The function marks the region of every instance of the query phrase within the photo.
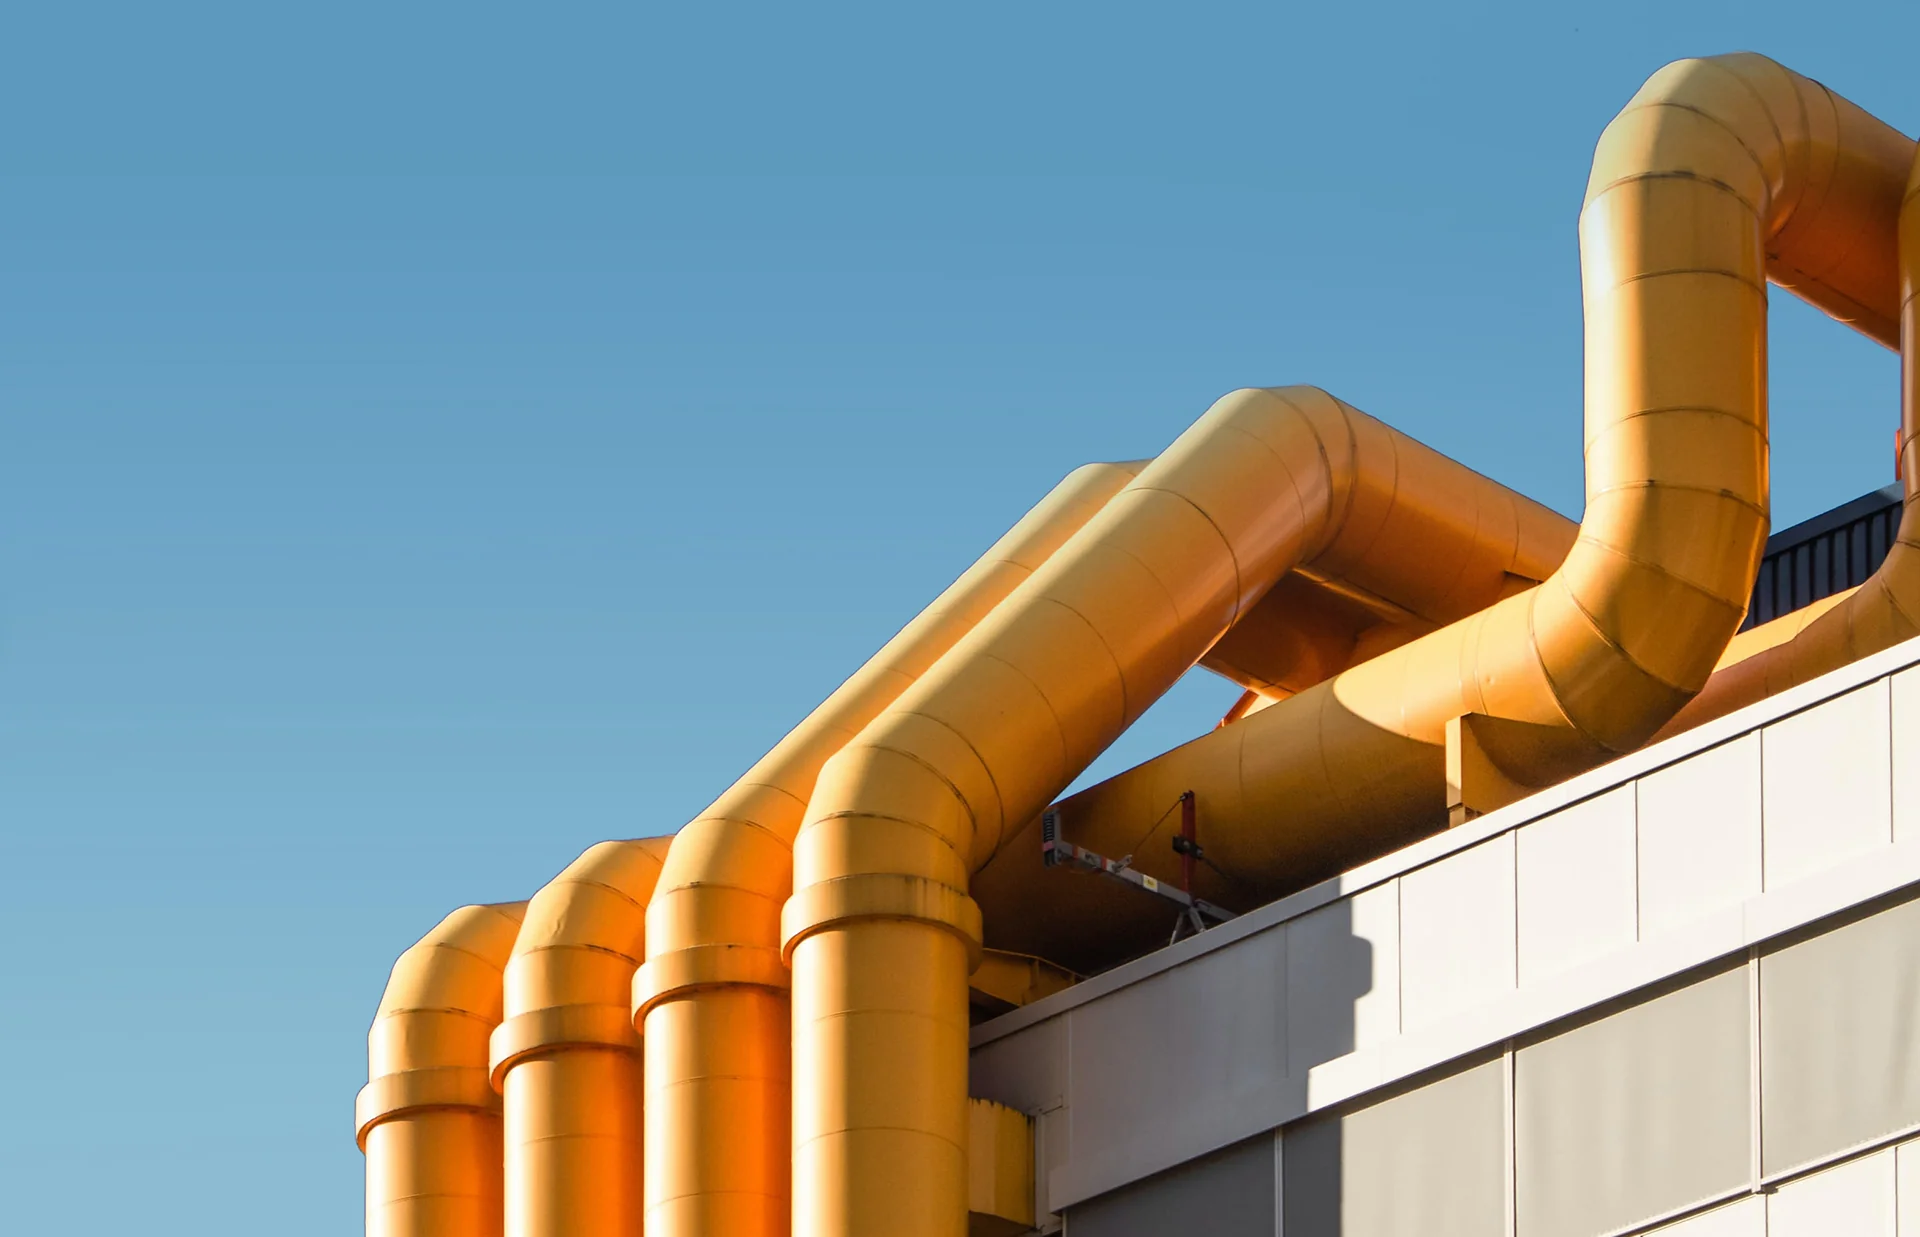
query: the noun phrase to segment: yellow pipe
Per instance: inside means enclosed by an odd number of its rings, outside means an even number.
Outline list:
[[[1244,883],[1237,891],[1203,880],[1206,896],[1267,894],[1323,876],[1446,823],[1445,736],[1449,721],[1475,717],[1474,738],[1513,783],[1538,787],[1646,741],[1704,683],[1743,615],[1766,531],[1765,279],[1772,278],[1884,343],[1895,343],[1900,304],[1895,233],[1915,145],[1821,86],[1755,55],[1674,63],[1656,74],[1600,138],[1580,228],[1587,341],[1587,510],[1574,551],[1549,581],[1091,788],[1061,805],[1068,838],[1093,847],[1133,847],[1172,794],[1194,789],[1209,856]],[[1045,887],[1032,838],[1007,850],[989,911],[1026,920],[994,946],[1047,953],[1051,942],[1034,938],[1032,893]],[[1070,966],[1090,963],[1068,952],[1049,955]]]
[[[789,1230],[789,1014],[787,970],[779,955],[778,915],[792,882],[791,843],[821,765],[1075,533],[1144,466],[1136,463],[1086,465],[1070,474],[958,579],[719,799],[676,836],[648,917],[648,962],[632,977],[632,1017],[645,1036],[646,1204],[649,1237],[786,1237]]]
[[[645,912],[668,848],[668,838],[603,842],[589,849],[536,894],[503,972],[503,1020],[490,1037],[491,1083],[502,1093],[504,1122],[506,1237],[638,1237],[642,1230],[640,1187],[642,1140],[640,1041],[627,1014],[627,989],[644,950]]]
[[[1209,854],[1257,888],[1295,882],[1443,819],[1443,736],[1465,730],[1511,784],[1539,785],[1644,741],[1706,682],[1745,606],[1766,524],[1765,281],[1769,278],[1886,344],[1905,331],[1908,399],[1902,470],[1912,486],[1912,286],[1892,261],[1914,144],[1825,89],[1756,56],[1676,63],[1655,76],[1601,138],[1580,226],[1587,330],[1587,513],[1572,551],[1502,491],[1317,392],[1239,392],[1215,408],[1031,575],[1034,563],[994,564],[945,596],[674,842],[665,859],[625,842],[590,852],[534,902],[508,971],[488,1064],[504,1096],[507,1233],[637,1233],[641,1069],[635,1025],[647,1032],[645,1220],[649,1233],[778,1233],[787,1215],[787,960],[792,964],[794,1232],[801,1234],[958,1233],[966,1226],[965,974],[979,955],[985,906],[990,943],[1078,964],[1047,916],[1060,900],[1032,887],[1037,849],[1008,839],[1171,681],[1202,656],[1277,702],[1065,804],[1077,840],[1118,851],[1180,790],[1198,790]],[[426,1129],[445,1110],[409,1091],[408,1106],[368,1108],[371,1221],[375,1146],[420,1150],[384,1130]],[[1309,584],[1383,617],[1372,627],[1318,621],[1274,584],[1295,567]],[[1068,929],[1112,945],[1116,924],[1086,919]],[[618,992],[644,950],[628,1008]]]
[[[502,1015],[501,973],[521,923],[525,903],[463,907],[451,913],[396,961],[369,1034],[369,1081],[356,1100],[356,1138],[366,1157],[366,1231],[369,1237],[497,1237],[502,1231],[502,1145],[500,1103],[487,1078],[487,1041]]]
[[[1899,219],[1899,249],[1902,371],[1899,461],[1905,496],[1899,528],[1886,560],[1861,587],[1742,634],[1731,645],[1723,660],[1706,687],[1661,733],[1677,733],[1920,634],[1920,463],[1914,451],[1920,434],[1920,326],[1914,298],[1920,285],[1920,162],[1917,158],[1910,173]],[[1780,628],[1786,639],[1769,630],[1793,620],[1793,626]]]
[[[537,895],[508,973],[507,1021],[494,1038],[494,1075],[505,1096],[507,1135],[507,1210],[512,1237],[638,1233],[645,1219],[646,1067],[631,1002],[633,978],[644,954],[648,905],[670,847],[662,840],[597,845]],[[795,751],[808,758],[808,733],[815,745],[856,730],[865,717],[844,712],[876,707],[898,689],[890,681],[938,655],[961,629],[1026,574],[1021,555],[1050,550],[1133,474],[1128,465],[1094,465],[1077,471],[974,570],[968,573],[877,659],[869,674],[842,687],[817,727],[798,730],[737,787],[734,800],[766,790],[769,761],[776,776],[812,776],[792,763]],[[784,1078],[784,1007],[751,992],[730,1002],[722,991],[707,1004],[727,1004],[718,1032],[657,1038],[653,1073],[670,1079],[668,1096],[654,1120],[668,1130],[656,1140],[656,1160],[681,1164],[688,1139],[672,1132],[684,1067],[738,1044],[762,1046],[729,1058],[735,1062],[778,1059]],[[767,1130],[784,1157],[784,1110],[774,1125],[749,1101],[756,1087],[737,1064],[719,1072],[730,1144],[738,1127]],[[692,880],[668,877],[667,953],[675,950],[673,906],[689,900],[705,905],[726,894],[698,864]],[[753,1157],[738,1153],[714,1166],[754,1163]]]
[[[1471,594],[1498,596],[1526,555],[1552,519],[1524,519],[1519,498],[1319,391],[1239,391],[1222,399],[1036,573],[822,769],[794,850],[794,893],[782,912],[782,947],[792,964],[794,1233],[802,1237],[965,1233],[967,1206],[967,974],[979,960],[982,922],[967,892],[968,876],[1296,565],[1440,610]]]

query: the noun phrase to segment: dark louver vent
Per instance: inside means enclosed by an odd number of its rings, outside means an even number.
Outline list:
[[[1884,561],[1897,530],[1901,513],[1902,491],[1898,485],[1883,488],[1772,535],[1768,541],[1743,629],[1769,621],[1864,582]]]

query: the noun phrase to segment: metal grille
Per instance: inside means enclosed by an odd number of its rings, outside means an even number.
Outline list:
[[[1742,630],[1763,623],[1865,582],[1885,559],[1898,528],[1902,503],[1902,489],[1891,485],[1770,536]]]

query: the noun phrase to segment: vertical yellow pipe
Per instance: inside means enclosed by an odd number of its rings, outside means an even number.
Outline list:
[[[503,1020],[490,1039],[490,1074],[504,1101],[505,1237],[637,1237],[642,1231],[642,1049],[627,1010],[630,979],[644,951],[645,912],[668,847],[668,839],[606,842],[591,848],[534,896],[504,972]]]
[[[499,1237],[502,1231],[502,1138],[499,1100],[487,1080],[487,1040],[502,1016],[501,973],[521,923],[525,903],[464,907],[452,913],[397,960],[369,1034],[369,1080],[356,1101],[356,1135],[366,1158],[366,1231],[369,1237]]]
[[[981,914],[967,892],[970,875],[1295,565],[1335,568],[1349,579],[1407,573],[1443,597],[1472,576],[1500,582],[1518,559],[1521,523],[1510,494],[1315,389],[1234,392],[1221,400],[1014,593],[822,769],[794,850],[794,892],[782,912],[782,939],[793,968],[793,1109],[794,1233],[799,1237],[959,1237],[967,1228],[966,978],[982,944]],[[1500,520],[1464,519],[1444,493]],[[1386,533],[1416,530],[1417,545]]]
[[[1662,736],[1678,733],[1899,642],[1920,635],[1920,458],[1915,453],[1920,434],[1920,323],[1916,322],[1915,289],[1920,286],[1920,158],[1915,159],[1899,215],[1899,251],[1901,322],[1901,422],[1898,459],[1905,501],[1896,537],[1883,564],[1859,588],[1736,637],[1705,689],[1662,730]],[[1779,639],[1780,631],[1792,631],[1790,639]]]
[[[786,1237],[789,1231],[789,973],[779,954],[778,917],[792,882],[791,844],[821,765],[1051,555],[1139,471],[1141,464],[1090,464],[1072,472],[953,584],[710,807],[676,835],[648,916],[647,962],[632,979],[633,1016],[645,1036],[646,1203],[648,1237]]]

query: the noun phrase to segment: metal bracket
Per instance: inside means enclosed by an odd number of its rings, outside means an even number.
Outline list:
[[[1042,860],[1046,867],[1068,866],[1103,875],[1173,903],[1179,910],[1172,937],[1175,942],[1190,931],[1197,934],[1213,924],[1224,923],[1236,917],[1235,913],[1131,868],[1131,855],[1114,860],[1060,838],[1060,818],[1057,808],[1050,808],[1042,815]]]

